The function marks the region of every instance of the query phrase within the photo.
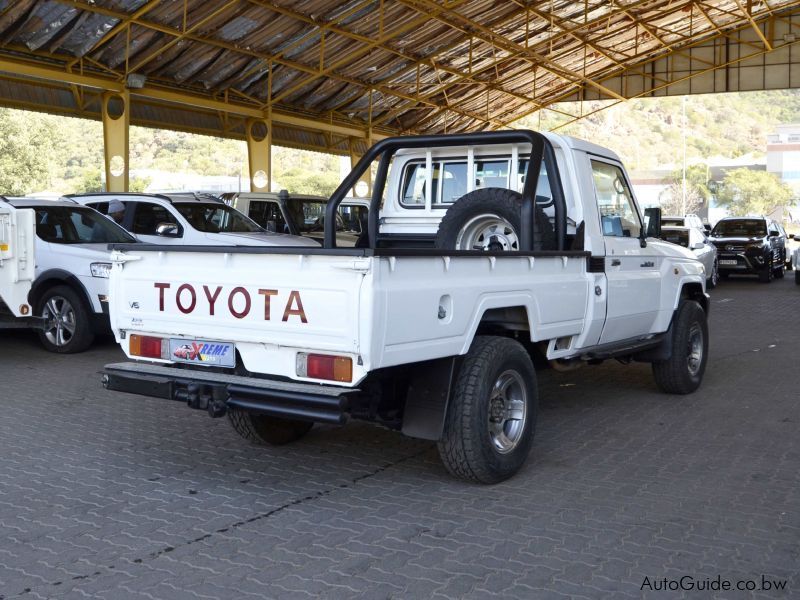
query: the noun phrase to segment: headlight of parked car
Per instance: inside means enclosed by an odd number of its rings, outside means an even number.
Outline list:
[[[112,267],[111,263],[92,263],[90,266],[91,273],[93,277],[108,278]]]

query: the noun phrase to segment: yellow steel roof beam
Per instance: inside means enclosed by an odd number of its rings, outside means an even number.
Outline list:
[[[766,37],[759,26],[754,19],[749,10],[744,7],[739,0],[733,0],[749,22],[752,28],[761,40],[768,51],[771,51],[773,48],[770,42]]]

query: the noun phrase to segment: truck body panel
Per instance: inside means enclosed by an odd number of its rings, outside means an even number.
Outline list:
[[[4,303],[14,317],[30,316],[31,308],[28,303],[28,294],[35,278],[35,212],[29,209],[18,209],[7,203],[0,202],[0,303]]]

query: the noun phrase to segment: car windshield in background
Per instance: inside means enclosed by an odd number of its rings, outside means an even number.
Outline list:
[[[685,230],[662,230],[662,239],[669,242],[685,247],[689,247],[689,232]]]
[[[287,202],[287,209],[293,222],[297,225],[297,229],[302,233],[324,231],[324,225],[326,202],[309,200]],[[366,228],[368,210],[367,206],[360,206],[340,205],[337,210],[336,227],[337,232],[347,231],[357,233],[363,232]]]
[[[766,235],[766,230],[765,221],[758,219],[739,219],[735,220],[727,220],[718,222],[710,234],[715,237],[762,237]]]
[[[259,225],[241,213],[225,205],[216,203],[211,204],[192,202],[188,203],[175,203],[175,207],[183,217],[187,219],[191,226],[197,230],[208,233],[226,233],[259,232],[264,230]]]
[[[662,227],[675,226],[680,227],[684,226],[684,218],[664,218],[661,223]]]
[[[93,243],[127,243],[136,241],[136,239],[107,217],[91,209],[82,207],[52,206],[54,207],[35,207],[36,217],[36,235],[45,242],[64,244]]]

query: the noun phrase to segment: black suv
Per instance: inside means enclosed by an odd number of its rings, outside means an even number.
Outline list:
[[[728,217],[720,220],[710,233],[710,240],[717,247],[719,274],[724,278],[731,274],[757,274],[761,282],[768,283],[774,277],[782,278],[784,274],[786,255],[786,239],[777,223],[765,217]]]

